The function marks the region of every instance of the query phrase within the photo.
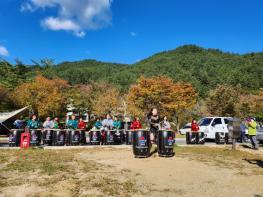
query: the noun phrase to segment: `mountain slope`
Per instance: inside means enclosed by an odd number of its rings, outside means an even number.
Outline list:
[[[14,67],[10,66],[6,67],[4,63],[0,63],[0,72],[7,69],[9,74],[4,77],[0,77],[0,83],[8,84],[9,83],[15,85],[34,76],[37,72],[49,77],[57,76],[67,80],[72,84],[87,83],[94,81],[105,81],[121,87],[123,90],[127,90],[131,84],[135,82],[140,75],[149,76],[163,75],[171,77],[175,81],[184,81],[192,83],[197,89],[200,96],[204,97],[210,89],[214,88],[218,84],[224,83],[234,85],[240,85],[244,90],[253,91],[263,87],[263,53],[253,53],[242,55],[237,54],[225,53],[216,49],[206,49],[193,45],[185,45],[173,50],[162,52],[145,59],[142,61],[132,65],[118,64],[101,62],[93,60],[86,60],[74,62],[66,62],[50,67],[41,67],[37,66],[24,68],[25,74],[21,74],[21,66],[20,69],[20,74],[18,74],[18,66]],[[13,83],[14,79],[17,83]]]

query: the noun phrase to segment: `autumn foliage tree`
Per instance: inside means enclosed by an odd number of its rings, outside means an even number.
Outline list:
[[[136,84],[131,87],[128,94],[128,103],[132,106],[133,110],[141,110],[144,114],[148,112],[151,108],[155,108],[159,109],[160,113],[164,115],[167,115],[172,118],[177,117],[186,110],[192,108],[196,104],[197,98],[197,94],[195,90],[191,84],[182,82],[175,83],[169,78],[160,76],[158,77],[154,77],[150,78],[140,77]]]
[[[85,113],[86,111],[90,110],[91,106],[91,92],[87,90],[89,86],[83,85],[76,85],[72,87],[65,93],[67,105],[73,107],[75,111],[76,111],[81,114],[81,113]]]
[[[240,117],[245,117],[254,116],[261,117],[259,118],[263,119],[263,89],[259,89],[261,90],[257,93],[259,94],[251,94],[245,93],[247,94],[242,94],[240,98],[240,104],[238,109],[239,111]]]
[[[214,90],[210,91],[209,95],[206,102],[207,108],[211,115],[220,116],[237,116],[239,115],[239,111],[238,109],[240,105],[241,88],[228,85],[218,85]]]
[[[50,80],[42,76],[37,76],[33,82],[24,83],[18,86],[13,93],[13,97],[15,98],[19,105],[24,106],[31,106],[36,114],[37,113],[41,117],[53,115],[58,115],[61,111],[65,109],[65,98],[62,93],[69,87],[66,81],[59,79]]]
[[[93,112],[98,115],[102,115],[107,113],[111,113],[115,114],[119,113],[119,107],[121,106],[121,102],[120,93],[118,89],[112,86],[108,85],[107,85],[103,87],[105,88],[100,87],[99,89],[94,89],[93,93],[92,106]]]

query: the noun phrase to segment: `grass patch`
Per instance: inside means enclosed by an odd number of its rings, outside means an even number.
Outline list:
[[[176,154],[181,155],[186,155],[205,156],[211,158],[211,157],[214,158],[214,157],[219,158],[238,159],[263,159],[263,156],[260,157],[255,155],[248,152],[240,151],[239,150],[233,151],[229,149],[225,148],[216,148],[201,146],[190,147],[186,147],[176,146],[175,149]]]
[[[64,191],[71,196],[131,196],[138,191],[136,190],[135,185],[131,180],[126,177],[127,173],[131,173],[129,169],[125,169],[112,173],[112,171],[109,172],[109,168],[114,168],[114,166],[106,165],[88,159],[87,153],[90,154],[90,150],[73,149],[75,150],[49,150],[30,148],[31,149],[15,150],[1,150],[0,155],[1,160],[0,167],[0,194],[5,188],[14,187],[19,187],[25,184],[32,184],[40,188],[45,188],[44,196],[52,196],[52,194],[57,195],[59,190]],[[90,193],[87,191],[93,191]]]
[[[233,169],[238,170],[238,174],[247,175],[263,175],[263,170],[261,165],[263,161],[263,156],[260,156],[252,154],[248,152],[240,151],[239,150],[233,151],[229,149],[219,148],[215,148],[202,146],[190,147],[182,147],[176,146],[178,147],[174,147],[175,153],[176,155],[180,157],[184,157],[188,158],[192,160],[196,160],[202,162],[215,165],[219,167],[225,168],[229,168]]]
[[[4,168],[0,169],[2,171],[8,171],[29,172],[33,172],[40,171],[41,173],[51,175],[58,172],[65,171],[71,171],[68,167],[67,163],[72,161],[74,157],[74,155],[66,152],[59,151],[55,151],[39,149],[28,149],[26,150],[10,150],[2,151],[0,154],[0,158],[3,155],[7,156],[5,152],[8,152],[8,156],[11,160],[8,163]]]
[[[101,191],[104,195],[111,196],[129,196],[129,194],[136,192],[138,191],[135,189],[135,185],[133,181],[129,180],[123,181],[125,182],[120,182],[120,181],[113,178],[107,177],[103,177],[99,179],[92,183],[92,187],[96,188]]]

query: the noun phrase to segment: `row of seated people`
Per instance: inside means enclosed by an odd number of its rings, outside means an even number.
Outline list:
[[[31,119],[27,122],[26,126],[30,129],[37,129],[41,128],[48,129],[59,129],[59,120],[57,116],[53,119],[49,118],[48,116],[42,126],[38,120],[36,115],[33,115]],[[112,118],[111,114],[107,114],[105,118],[101,121],[102,120],[98,117],[92,126],[93,129],[109,128],[107,129],[121,129],[122,124],[120,120],[116,117]],[[153,109],[150,114],[147,118],[148,119],[147,121],[151,129],[149,130],[158,130],[159,127],[166,129],[170,129],[172,127],[171,126],[166,116],[161,120],[159,115],[156,109]],[[87,123],[81,118],[77,120],[75,115],[72,115],[68,121],[66,123],[66,128],[73,129],[87,129]],[[138,117],[136,117],[131,124],[129,129],[141,129],[142,125]],[[16,128],[21,129],[24,125],[25,127],[25,122],[21,120],[15,120],[14,124]]]
[[[15,128],[18,129],[22,129],[26,126],[30,129],[37,129],[41,128],[48,129],[58,129],[60,128],[59,124],[59,120],[57,116],[53,119],[49,118],[48,116],[42,125],[41,124],[37,119],[37,115],[33,115],[31,119],[27,121],[21,120],[22,118],[21,119],[17,119],[14,123]],[[101,129],[102,127],[106,127],[112,129],[120,129],[121,127],[121,121],[117,118],[119,117],[114,117],[114,119],[112,119],[110,114],[107,114],[106,118],[101,121],[102,120],[98,117],[92,126],[93,129]],[[70,129],[86,129],[87,127],[87,122],[83,121],[82,117],[81,119],[77,120],[75,115],[72,115],[70,119],[66,122],[66,127]],[[142,128],[142,126],[139,120],[139,118],[135,118],[133,122],[131,124],[130,129],[138,129]]]

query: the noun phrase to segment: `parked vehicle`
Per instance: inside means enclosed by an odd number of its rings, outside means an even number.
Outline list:
[[[263,127],[260,127],[257,131],[257,136],[256,137],[258,142],[259,140],[259,143],[263,143]]]
[[[73,112],[67,112],[66,117],[66,121],[67,123],[70,118],[70,116],[75,115],[77,120],[79,120],[81,117],[84,122],[89,122],[89,115],[86,113],[85,113],[81,115],[79,115]]]
[[[191,130],[191,123],[187,123],[186,125],[179,130],[179,133],[183,135],[186,135],[186,132],[190,132]]]
[[[224,134],[228,133],[228,130],[227,125],[231,119],[231,117],[205,117],[198,122],[200,129],[201,132],[204,132],[206,140],[207,139],[215,139],[216,135],[217,132],[224,133]]]

